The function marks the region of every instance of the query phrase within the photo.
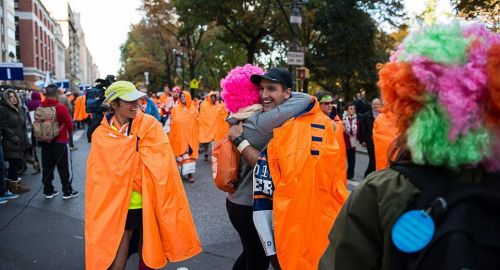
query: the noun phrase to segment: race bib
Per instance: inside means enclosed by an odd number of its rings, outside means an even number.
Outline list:
[[[253,219],[255,227],[258,233],[265,252],[267,256],[275,255],[276,251],[274,239],[273,208],[272,197],[273,199],[274,188],[267,161],[267,150],[264,150],[260,155],[253,172]]]

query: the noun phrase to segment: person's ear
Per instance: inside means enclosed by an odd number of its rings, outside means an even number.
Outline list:
[[[283,91],[285,91],[285,95],[286,99],[289,99],[291,96],[291,90],[292,92],[291,88],[287,88]]]

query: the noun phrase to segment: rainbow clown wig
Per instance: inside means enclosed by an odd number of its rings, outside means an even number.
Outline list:
[[[250,76],[256,74],[264,74],[264,70],[259,67],[247,64],[241,67],[239,66],[231,70],[225,78],[221,80],[220,84],[222,91],[221,96],[224,101],[227,110],[232,113],[236,113],[240,109],[252,105],[260,103],[259,88],[250,81]]]
[[[397,118],[397,126],[401,134],[405,134],[413,163],[441,166],[457,169],[464,165],[482,165],[490,172],[500,172],[500,34],[493,33],[480,24],[466,25],[456,21],[449,24],[426,26],[407,37],[392,57],[390,62],[379,66],[379,85],[384,103],[384,109],[393,112]]]

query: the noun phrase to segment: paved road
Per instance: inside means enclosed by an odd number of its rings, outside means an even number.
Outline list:
[[[51,200],[44,199],[41,189],[41,175],[31,175],[32,171],[31,166],[22,178],[31,189],[29,193],[24,194],[18,199],[0,206],[0,270],[62,269],[84,269],[84,242],[83,233],[85,166],[89,145],[82,131],[78,131],[74,133],[75,143],[79,149],[72,153],[74,178],[73,183],[74,189],[80,191],[80,196],[70,200],[62,200],[61,195]],[[163,269],[200,270],[221,270],[230,269],[241,250],[237,235],[230,223],[225,210],[225,194],[214,187],[210,179],[210,168],[208,162],[198,161],[195,184],[185,183],[185,188],[203,248],[203,253],[187,261],[169,264]],[[355,179],[361,179],[367,164],[367,154],[358,153]],[[127,269],[137,269],[137,256],[133,256],[129,261]],[[55,187],[60,191],[60,184],[56,173]],[[350,189],[354,188],[358,182],[350,182]]]

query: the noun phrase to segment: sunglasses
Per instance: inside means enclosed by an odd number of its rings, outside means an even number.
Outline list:
[[[321,105],[328,105],[326,106],[330,105],[334,105],[334,103],[332,102],[322,102]]]

